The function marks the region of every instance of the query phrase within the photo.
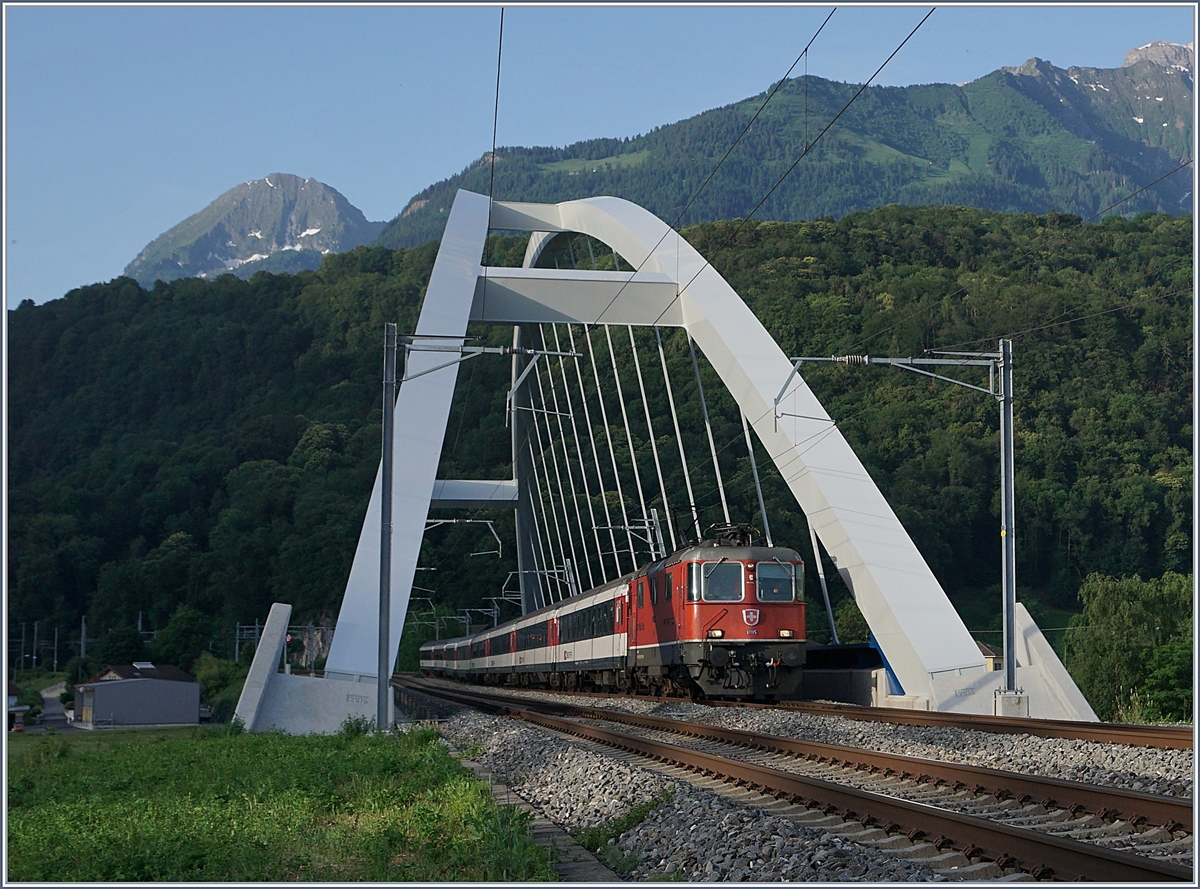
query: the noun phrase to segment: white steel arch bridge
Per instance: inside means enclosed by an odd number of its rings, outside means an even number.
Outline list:
[[[534,348],[587,355],[572,362],[584,410],[585,374],[609,357],[617,387],[622,383],[611,349],[612,329],[633,339],[634,327],[680,327],[704,354],[757,436],[865,616],[894,681],[880,701],[895,706],[990,714],[1003,673],[987,669],[983,655],[890,506],[819,401],[757,318],[723,278],[675,230],[641,207],[607,196],[555,204],[505,203],[460,190],[449,215],[396,401],[389,651],[393,668],[430,507],[515,508],[521,597],[525,611],[631,569],[637,545],[631,527],[640,523],[651,546],[699,531],[688,475],[678,521],[667,509],[656,529],[645,506],[657,484],[666,503],[658,448],[650,434],[657,477],[635,475],[643,515],[597,516],[588,490],[586,519],[575,495],[587,472],[576,482],[565,448],[563,465],[546,457],[549,440],[573,436],[576,454],[595,457],[597,483],[603,485],[599,464],[611,457],[617,485],[614,443],[581,440],[570,399],[571,377],[560,358],[546,357],[540,370],[514,357],[511,400],[514,477],[508,479],[438,480],[437,471],[459,367],[442,351],[422,351],[421,343],[463,343],[470,322],[523,326],[552,325],[553,342],[540,330]],[[340,712],[345,680],[364,690],[377,678],[381,481],[377,474],[328,659],[324,692],[304,691],[294,676],[286,691],[262,672],[261,717],[287,729],[290,713],[319,697]],[[1024,608],[1017,606],[1017,683],[1029,698],[1029,716],[1095,720],[1095,715]],[[534,268],[540,252],[559,233],[581,233],[607,246],[637,269],[613,271]],[[523,268],[483,267],[482,258],[488,232],[530,232]],[[563,383],[563,404],[543,388],[558,372]],[[636,376],[645,403],[642,367],[633,348]],[[602,331],[575,339],[571,324]],[[540,420],[528,393],[540,386]],[[540,451],[522,445],[541,439]],[[563,497],[546,496],[556,484]]]

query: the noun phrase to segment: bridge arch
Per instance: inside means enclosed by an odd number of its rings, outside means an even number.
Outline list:
[[[641,207],[611,196],[550,204],[491,201],[484,196],[460,190],[451,210],[415,336],[464,337],[468,322],[511,324],[566,323],[683,327],[701,349],[746,417],[854,596],[900,688],[891,688],[896,705],[990,713],[1000,674],[989,672],[979,649],[901,523],[833,421],[774,340],[729,284],[671,227]],[[516,480],[440,481],[435,477],[458,368],[454,364],[402,384],[396,406],[396,448],[405,458],[397,464],[393,506],[391,649],[394,663],[429,507],[433,505],[486,505],[518,508],[518,544],[522,493]],[[327,676],[348,679],[374,677],[378,597],[380,482],[377,478],[343,602],[327,666]],[[1018,681],[1030,695],[1032,715],[1095,719],[1088,705],[1026,613],[1018,648]],[[580,232],[606,244],[637,266],[637,273],[533,268],[538,254],[555,234]],[[531,231],[523,268],[483,268],[480,263],[488,230]],[[409,377],[442,363],[445,357],[414,351],[409,358]]]

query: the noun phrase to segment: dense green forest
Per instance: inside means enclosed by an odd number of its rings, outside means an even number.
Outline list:
[[[137,621],[172,638],[231,655],[234,621],[263,620],[272,600],[294,604],[294,622],[328,624],[336,615],[379,457],[379,380],[383,321],[412,331],[437,248],[429,244],[411,249],[358,248],[298,274],[178,280],[146,291],[129,277],[86,287],[42,306],[26,302],[9,314],[9,633],[34,620],[76,636],[84,613],[94,636],[121,651]],[[1192,516],[1192,219],[1148,214],[1087,224],[1068,214],[1012,215],[971,209],[888,206],[831,221],[696,225],[682,233],[734,286],[789,355],[914,355],[936,348],[992,349],[1001,334],[1015,338],[1018,593],[1045,627],[1056,627],[1082,608],[1078,592],[1089,575],[1152,578],[1190,570]],[[804,374],[897,512],[969,625],[986,642],[998,624],[998,413],[994,399],[897,370],[813,364]],[[504,408],[507,359],[485,355],[462,367],[443,454],[442,477],[501,478],[512,475]],[[515,562],[511,515],[480,513],[495,520],[504,556],[466,554],[495,548],[484,525],[445,525],[427,534],[418,582],[447,612],[497,596]],[[664,331],[663,340],[704,525],[721,519],[686,341],[680,331]],[[735,405],[702,357],[701,369],[734,520],[760,521]],[[669,492],[684,490],[652,332],[635,333]],[[767,509],[775,540],[811,556],[803,517],[760,449]],[[612,330],[643,477],[652,479],[648,437],[630,366],[629,335]],[[578,238],[559,238],[542,263],[603,254]],[[493,264],[513,264],[524,250],[516,239],[496,238],[491,244]],[[610,369],[601,384],[613,434],[624,435]],[[826,637],[819,592],[809,571],[812,638]],[[480,343],[506,345],[511,329],[480,327]],[[596,350],[607,349],[602,328],[589,334]],[[174,658],[189,663],[200,652],[179,650]],[[593,434],[605,434],[593,405]],[[849,595],[835,587],[835,608]]]
[[[507,147],[486,155],[458,174],[425,188],[382,230],[377,245],[408,248],[439,237],[455,193],[461,187],[504,200],[555,202],[606,194],[626,198],[667,220],[685,225],[747,216],[779,181],[779,187],[753,216],[763,220],[812,220],[894,203],[972,206],[1010,212],[1062,211],[1090,217],[1141,186],[1149,185],[1192,155],[1192,86],[1189,74],[1146,61],[1118,69],[1058,68],[1040,59],[1017,68],[998,70],[969,83],[868,88],[851,103],[859,85],[808,76],[785,81],[714,177],[708,177],[763,104],[769,91],[630,138],[591,139],[562,147]],[[1136,196],[1123,210],[1177,213],[1191,210],[1191,178],[1180,172]],[[788,172],[803,151],[805,161]]]

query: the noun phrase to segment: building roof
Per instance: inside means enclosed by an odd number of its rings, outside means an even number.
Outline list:
[[[8,680],[8,690],[7,692],[9,696],[18,696],[22,693],[20,689],[14,681]]]
[[[1002,658],[1003,656],[1003,650],[978,640],[975,640],[976,644],[980,651],[985,657]]]
[[[105,667],[89,680],[87,684],[109,680],[154,679],[194,683],[198,681],[176,665],[157,665],[147,662],[139,662],[131,665],[109,665]]]

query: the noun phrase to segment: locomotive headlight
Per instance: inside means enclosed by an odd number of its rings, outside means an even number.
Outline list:
[[[716,639],[723,638],[725,632],[721,629],[709,629],[707,633],[708,638],[714,638]]]
[[[795,634],[793,630],[789,629],[781,629],[778,634],[780,638],[793,638]]]

